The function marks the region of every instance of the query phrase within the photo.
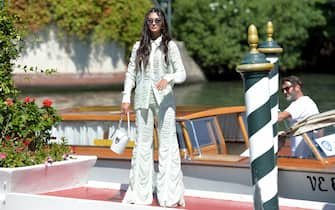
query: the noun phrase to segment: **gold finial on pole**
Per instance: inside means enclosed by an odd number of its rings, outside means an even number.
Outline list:
[[[266,58],[264,54],[259,52],[257,48],[259,40],[256,26],[252,24],[248,27],[248,43],[250,47],[250,51],[243,58],[242,64],[237,66],[236,70],[241,73],[246,72],[250,72],[254,71],[256,72],[265,71],[269,71],[273,68],[273,64],[266,60]]]
[[[257,46],[259,41],[257,29],[255,26],[256,25],[251,24],[248,29],[248,42],[251,49],[250,48],[250,53],[259,53],[257,49]]]
[[[272,34],[273,36],[273,25],[271,21],[268,21],[267,26],[267,34],[268,38],[267,36],[267,41],[271,42],[272,40],[273,42]]]
[[[258,48],[257,50],[262,53],[266,54],[279,54],[283,52],[283,48],[282,48],[278,45],[276,41],[273,40],[273,38],[274,30],[273,25],[271,21],[268,21],[266,27],[267,38],[266,42],[258,44]],[[274,55],[270,55],[272,56]]]

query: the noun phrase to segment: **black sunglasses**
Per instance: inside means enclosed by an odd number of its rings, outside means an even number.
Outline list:
[[[293,87],[293,85],[289,86],[288,86],[281,89],[284,94],[284,91],[288,92],[291,87]]]
[[[146,22],[148,25],[153,25],[155,23],[156,24],[160,24],[161,23],[161,19],[157,18],[155,19],[147,19]]]

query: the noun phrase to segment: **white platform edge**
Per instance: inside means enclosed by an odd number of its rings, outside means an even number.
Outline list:
[[[117,202],[107,201],[102,201],[81,199],[60,197],[43,195],[39,195],[22,193],[8,193],[6,197],[6,201],[1,204],[0,209],[3,210],[57,210],[93,210],[91,209],[98,210],[136,210],[140,209],[147,210],[153,210],[162,209],[161,207],[155,206],[142,206],[130,204],[125,204]],[[168,208],[172,210],[177,208]]]

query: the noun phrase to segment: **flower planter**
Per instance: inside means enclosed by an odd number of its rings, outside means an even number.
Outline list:
[[[50,165],[39,164],[39,165],[30,166],[14,168],[0,168],[0,197],[4,197],[6,193],[10,192],[33,193],[39,193],[51,191],[61,189],[65,189],[70,187],[82,185],[87,183],[88,175],[89,171],[95,164],[97,157],[95,156],[71,156],[74,158],[67,160],[63,161],[55,162]]]

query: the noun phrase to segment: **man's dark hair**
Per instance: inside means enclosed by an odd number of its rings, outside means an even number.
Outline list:
[[[295,86],[298,85],[302,88],[302,84],[301,80],[296,76],[292,75],[291,76],[285,77],[282,79],[282,83],[286,82],[290,82],[291,84]]]

